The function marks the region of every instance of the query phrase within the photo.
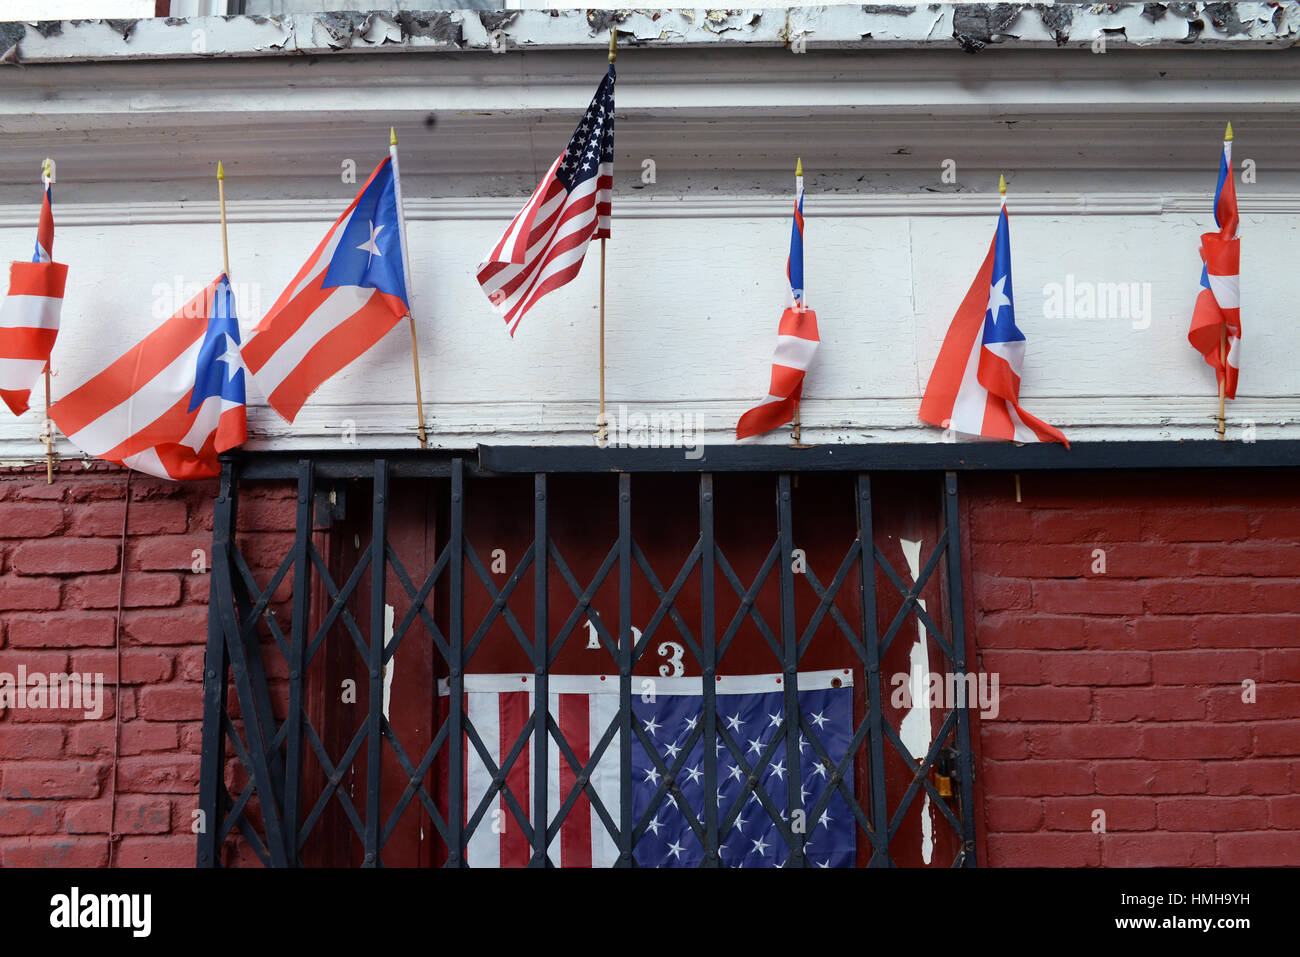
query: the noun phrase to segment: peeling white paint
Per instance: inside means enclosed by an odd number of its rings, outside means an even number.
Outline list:
[[[918,637],[909,652],[909,690],[912,706],[900,724],[899,736],[916,761],[922,761],[928,753],[932,740],[928,682],[929,662],[925,627],[918,617],[917,622]],[[933,836],[934,830],[933,811],[928,791],[922,791],[923,801],[921,813],[921,852],[924,863],[930,864],[933,852]],[[919,575],[922,540],[899,539],[914,584]],[[925,611],[927,603],[919,598],[916,603]]]

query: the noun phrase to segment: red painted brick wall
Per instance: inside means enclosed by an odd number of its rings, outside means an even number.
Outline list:
[[[1112,473],[1100,474],[1021,474],[1022,502],[1017,504],[1011,474],[963,477],[970,597],[968,616],[979,668],[1000,675],[1001,714],[978,725],[982,826],[987,862],[995,866],[1300,865],[1300,476],[1293,472],[1219,473]],[[1105,834],[1093,833],[1096,811],[1105,813]],[[1254,682],[1255,702],[1242,701],[1246,681]]]
[[[101,866],[108,863],[114,739],[115,622],[119,588],[125,473],[107,466],[65,465],[48,486],[43,468],[0,473],[0,672],[15,674],[21,664],[30,671],[103,673],[105,706],[100,720],[88,720],[81,711],[0,710],[0,866]],[[121,837],[112,854],[116,866],[193,866],[196,846],[190,823],[197,803],[202,710],[202,680],[209,575],[194,569],[198,549],[205,567],[210,551],[215,482],[171,484],[137,474],[132,478],[121,640],[122,673],[116,828]],[[272,487],[241,496],[241,527],[250,532],[240,544],[257,570],[285,543],[280,533],[293,528],[292,490]]]
[[[975,721],[980,841],[984,862],[997,866],[1300,864],[1300,482],[1296,473],[1202,474],[1022,475],[1023,503],[1017,504],[1010,474],[962,477],[969,634],[976,667],[1000,675],[1000,715]],[[0,473],[0,671],[103,671],[108,701],[98,722],[68,712],[0,712],[0,865],[104,865],[108,860],[113,731],[114,620],[118,594],[124,477],[120,470],[66,466],[51,487],[40,469]],[[205,638],[208,575],[192,570],[195,549],[210,549],[213,483],[178,485],[136,476],[132,481],[124,618],[115,865],[192,866],[201,726],[201,671]],[[240,547],[262,581],[292,540],[293,490],[283,485],[241,490]],[[1242,681],[1255,682],[1256,702],[1242,702]],[[1093,572],[1096,548],[1105,552],[1106,572]],[[1105,812],[1105,834],[1093,833],[1095,811]],[[254,861],[232,848],[227,863]],[[285,676],[272,670],[273,698]]]

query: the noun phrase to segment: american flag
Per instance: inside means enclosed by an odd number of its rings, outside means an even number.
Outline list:
[[[579,272],[590,240],[609,238],[614,152],[614,100],[615,70],[612,63],[574,134],[563,151],[477,271],[478,281],[513,336],[524,315],[542,296],[570,282]]]
[[[15,415],[20,415],[29,408],[30,394],[46,368],[57,336],[68,266],[52,262],[54,227],[52,212],[52,186],[46,182],[38,226],[35,252],[30,263],[16,262],[11,265],[8,294],[0,305],[0,397]]]
[[[633,680],[633,719],[651,741],[661,762],[670,769],[680,760],[676,792],[659,794],[665,779],[634,731],[630,772],[634,826],[655,805],[632,854],[642,867],[695,867],[703,861],[704,847],[682,811],[683,804],[702,826],[705,808],[701,684],[700,678],[654,678],[652,687],[638,677]],[[611,867],[619,861],[619,849],[606,822],[618,827],[620,792],[619,680],[617,675],[550,675],[548,714],[582,769],[605,743],[586,784],[547,847],[548,859],[557,867]],[[783,725],[784,694],[780,674],[718,677],[716,684],[717,723],[736,743],[778,816],[789,825],[789,772]],[[465,675],[465,714],[495,767],[519,749],[504,783],[531,824],[535,782],[532,777],[534,682],[532,674]],[[719,734],[713,746],[717,757],[716,807],[720,824],[741,804],[732,828],[720,838],[720,859],[728,867],[781,867],[790,852],[779,828],[755,791],[741,799],[747,777]],[[467,846],[467,863],[473,867],[523,867],[531,858],[530,842],[502,793],[495,793],[479,808],[492,789],[492,772],[467,734],[464,747],[465,821],[478,820]],[[816,867],[852,867],[855,859],[857,824],[838,789],[814,821],[810,814],[831,784],[831,773],[806,737],[800,732],[799,779],[806,857]],[[829,758],[838,765],[848,751],[853,733],[852,673],[846,669],[798,674],[798,708]],[[552,828],[579,777],[552,734],[548,739],[547,805]],[[843,779],[850,788],[854,779],[850,760]],[[442,696],[449,694],[446,680],[439,683]],[[765,762],[763,756],[775,738],[774,750]]]
[[[787,306],[780,320],[777,342],[772,361],[769,394],[762,402],[742,415],[736,429],[737,439],[748,438],[779,427],[793,419],[802,396],[805,375],[820,343],[816,314],[806,307],[803,264],[803,235],[804,231],[803,202],[804,192],[801,160],[796,170],[796,198],[787,266]]]
[[[90,455],[163,478],[180,480],[206,478],[219,474],[218,453],[243,443],[246,433],[244,372],[240,359],[240,340],[232,290],[224,273],[142,341],[54,405],[49,415],[73,445]]]
[[[1214,213],[1220,231],[1202,234],[1200,251],[1203,264],[1199,290],[1187,339],[1216,372],[1216,380],[1223,383],[1225,398],[1235,398],[1239,373],[1239,353],[1241,333],[1239,263],[1240,241],[1236,234],[1239,222],[1232,162],[1232,135],[1230,125],[1225,138],[1215,196]],[[1220,349],[1226,352],[1226,369]]]
[[[348,208],[338,218],[301,269],[254,330],[243,350],[244,360],[260,392],[283,418],[292,422],[308,398],[321,384],[381,340],[409,312],[396,171],[390,155],[378,165]]]
[[[1021,442],[1068,442],[1062,432],[1027,412],[1018,402],[1026,338],[1015,323],[1008,218],[1004,194],[996,231],[983,263],[951,323],[925,391],[919,415],[922,420],[956,432]]]

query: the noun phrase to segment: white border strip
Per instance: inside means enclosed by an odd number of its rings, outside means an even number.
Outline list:
[[[549,692],[559,694],[618,694],[620,677],[616,674],[596,675],[549,675]],[[508,674],[468,674],[463,677],[466,693],[534,691],[535,675],[519,673]],[[756,694],[783,690],[783,678],[781,674],[718,676],[716,682],[716,694]],[[832,669],[798,673],[798,690],[819,690],[854,686],[852,669]],[[679,695],[697,695],[702,693],[701,677],[657,677],[633,675],[633,694],[640,694],[641,680],[654,680],[656,694]],[[438,681],[438,696],[446,696],[450,693],[448,679],[443,678]]]

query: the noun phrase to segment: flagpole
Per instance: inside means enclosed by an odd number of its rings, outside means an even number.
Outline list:
[[[223,255],[223,271],[228,283],[230,280],[226,210],[224,191],[224,181],[225,177],[223,164],[219,159],[218,164],[217,175],[219,199],[219,210]]]
[[[801,418],[802,382],[799,388],[799,396],[795,400],[791,448],[810,448],[813,446],[806,445],[801,442]],[[795,176],[796,182],[796,205],[798,205],[802,189],[803,174],[801,157],[797,157]],[[804,288],[794,292],[794,308],[801,310],[806,308],[806,300]]]
[[[1218,379],[1218,397],[1219,401],[1216,432],[1220,441],[1226,440],[1225,407],[1227,369],[1226,358],[1227,354],[1226,333],[1226,322],[1220,325],[1220,341],[1219,345],[1220,367]],[[1224,137],[1225,151],[1229,150],[1234,137],[1230,121],[1226,127]],[[1233,170],[1229,161],[1227,173],[1229,177],[1233,176]],[[1218,211],[1216,207],[1216,217]]]
[[[54,478],[53,423],[49,415],[49,411],[51,403],[51,376],[50,363],[48,358],[44,370],[45,414],[45,420],[43,436],[46,454],[47,476],[47,485],[52,485]],[[42,163],[42,180],[43,190],[48,188],[54,181],[53,164],[52,159],[47,157]],[[42,205],[45,203],[42,196]]]
[[[605,411],[605,315],[606,293],[606,238],[601,237],[600,293],[599,316],[599,407],[597,423],[596,438],[598,446],[603,447],[607,446],[607,423]],[[611,27],[611,34],[609,43],[608,62],[613,65],[616,61],[617,27]]]
[[[399,236],[403,261],[408,311],[407,315],[411,338],[418,421],[418,435],[421,449],[427,449],[427,439],[423,406],[417,338],[413,314],[410,308],[410,301],[412,297],[411,269],[400,181],[400,170],[398,158],[398,141],[394,127],[390,127],[390,155],[392,160],[394,184],[399,222]]]

